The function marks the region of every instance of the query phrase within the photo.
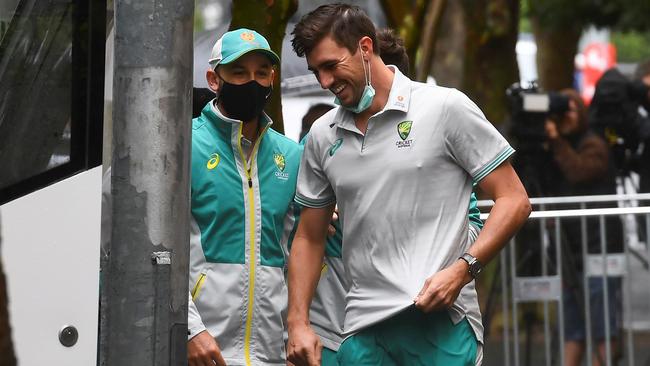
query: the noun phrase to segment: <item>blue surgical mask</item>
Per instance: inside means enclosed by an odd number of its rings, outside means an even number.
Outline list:
[[[357,114],[369,108],[373,100],[375,95],[375,91],[371,84],[371,77],[370,64],[366,69],[366,61],[364,61],[362,51],[359,45],[359,52],[364,70],[364,76],[366,81],[366,85],[364,89],[363,93],[357,105],[353,107],[343,106],[342,107],[351,112]],[[341,105],[340,100],[336,96],[334,103],[337,105]]]

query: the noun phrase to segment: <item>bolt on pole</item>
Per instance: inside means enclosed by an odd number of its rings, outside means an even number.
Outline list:
[[[112,223],[110,243],[102,250],[99,364],[104,366],[142,365],[162,366],[186,364],[190,193],[191,99],[193,52],[193,20],[194,0],[171,0],[141,1],[115,0],[115,36],[113,98],[113,150],[111,170],[112,207],[109,214]]]

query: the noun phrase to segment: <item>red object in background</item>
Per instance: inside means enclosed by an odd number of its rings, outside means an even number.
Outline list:
[[[616,62],[616,49],[611,43],[592,43],[587,46],[583,52],[584,58],[584,63],[581,95],[586,105],[589,105],[594,94],[596,84],[605,71],[615,66]]]

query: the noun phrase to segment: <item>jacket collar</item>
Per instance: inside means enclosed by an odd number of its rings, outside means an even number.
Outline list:
[[[202,114],[206,120],[210,121],[213,125],[219,129],[223,129],[228,127],[233,128],[239,128],[243,123],[242,121],[230,118],[225,116],[214,103],[216,100],[216,98],[206,104],[202,111]],[[270,117],[264,112],[263,112],[261,116],[259,129],[262,131],[266,130],[266,127],[272,125],[272,121]]]

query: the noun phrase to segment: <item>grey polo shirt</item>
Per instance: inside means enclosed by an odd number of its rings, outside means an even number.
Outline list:
[[[322,117],[312,126],[311,137],[305,147],[298,177],[296,201],[304,206],[320,208],[337,202],[343,229],[343,263],[350,288],[346,297],[345,333],[350,334],[392,316],[411,305],[428,277],[455,262],[468,246],[468,202],[473,182],[478,182],[509,157],[514,151],[473,102],[458,90],[413,82],[393,68],[395,74],[386,107],[370,118],[365,135],[356,128],[352,114],[341,108],[335,108]],[[455,323],[467,316],[481,342],[480,316],[472,282],[461,294],[449,313]]]

